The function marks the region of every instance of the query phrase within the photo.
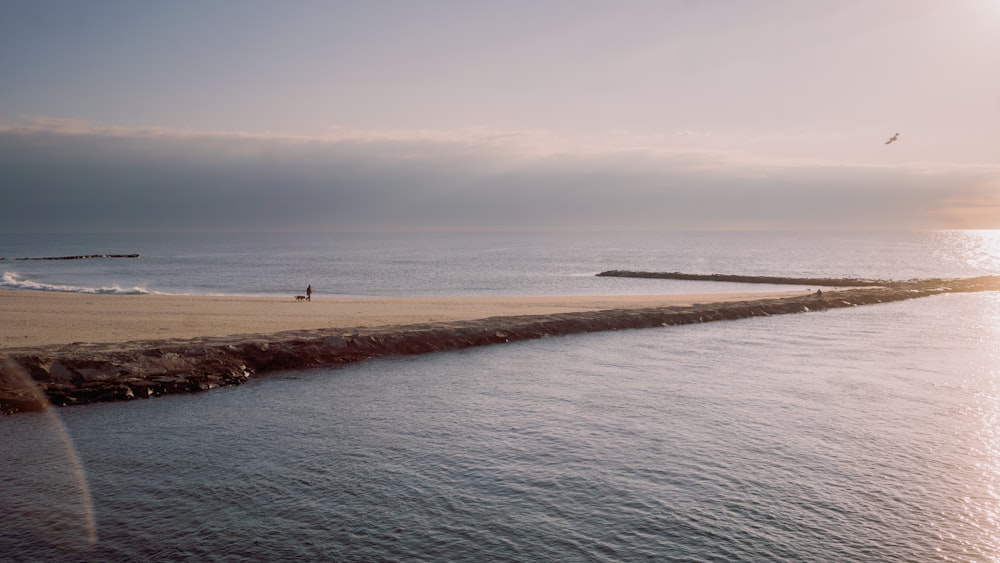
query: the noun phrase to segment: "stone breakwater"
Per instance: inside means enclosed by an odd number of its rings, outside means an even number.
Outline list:
[[[81,260],[90,259],[113,258],[141,258],[140,254],[134,253],[132,254],[99,254],[77,255],[42,257],[26,257],[8,258],[0,257],[0,261],[8,260],[13,261],[31,261],[54,260]]]
[[[981,278],[913,280],[782,298],[637,309],[625,309],[545,315],[489,317],[481,320],[356,329],[326,329],[225,337],[43,347],[10,351],[0,358],[0,409],[6,413],[45,409],[48,404],[63,406],[146,398],[177,393],[198,392],[229,385],[239,385],[253,375],[277,371],[341,365],[383,356],[418,354],[578,333],[657,327],[807,312],[882,303],[957,292],[1000,291],[1000,275]],[[836,286],[835,280],[811,280],[815,285]]]
[[[643,272],[619,270],[611,270],[597,274],[598,277],[620,277],[703,281],[785,285],[807,285],[833,287],[860,287],[886,285],[891,285],[897,282],[884,280],[851,278],[805,278],[766,276],[757,276],[718,274],[688,274],[677,272]]]

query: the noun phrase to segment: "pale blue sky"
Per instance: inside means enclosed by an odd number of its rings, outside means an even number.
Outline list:
[[[836,228],[841,227],[1000,228],[1000,3],[995,0],[520,1],[196,1],[145,2],[0,0],[0,188],[9,202],[0,212],[0,230],[187,228],[242,228],[240,217],[274,229],[591,228]],[[884,140],[898,130],[900,141],[886,147]],[[308,208],[287,203],[307,198]],[[51,213],[36,215],[44,202]]]

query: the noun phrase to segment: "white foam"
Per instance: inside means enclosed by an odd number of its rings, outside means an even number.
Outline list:
[[[142,287],[123,288],[117,285],[106,287],[89,287],[42,283],[21,278],[16,272],[5,271],[0,279],[0,289],[32,290],[37,291],[65,292],[91,294],[110,294],[127,295],[150,294],[159,294],[159,292],[150,291]]]

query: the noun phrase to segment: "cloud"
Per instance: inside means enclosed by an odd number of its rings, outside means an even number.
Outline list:
[[[662,138],[634,137],[623,132],[603,138],[565,138],[543,131],[334,131],[327,137],[125,128],[70,120],[22,119],[16,124],[0,124],[0,230],[7,232],[61,232],[153,230],[395,230],[458,229],[692,229],[797,228],[1000,228],[1000,170],[994,167],[912,165],[887,167],[752,159],[736,153],[676,150],[661,144]]]

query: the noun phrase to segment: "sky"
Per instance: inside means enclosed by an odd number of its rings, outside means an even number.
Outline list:
[[[178,0],[151,2],[92,0],[0,0],[0,232],[861,229],[1000,229],[1000,0],[529,0],[386,0],[340,1]]]

